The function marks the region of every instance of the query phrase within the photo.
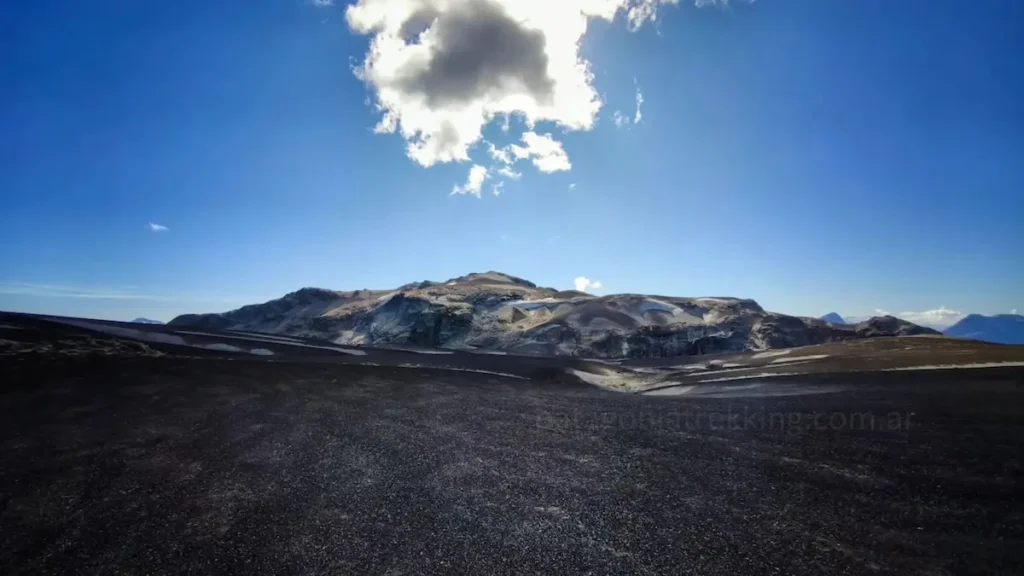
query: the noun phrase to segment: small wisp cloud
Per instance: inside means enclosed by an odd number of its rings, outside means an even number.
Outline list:
[[[229,296],[199,292],[163,293],[146,291],[136,287],[71,286],[25,282],[14,282],[0,281],[0,294],[47,298],[70,299],[121,300],[128,301],[141,300],[168,302],[208,302],[240,305],[266,298],[262,296],[245,295]]]
[[[511,180],[518,180],[522,177],[522,173],[515,170],[508,166],[504,166],[496,170],[498,174]]]
[[[621,128],[630,126],[632,124],[638,124],[643,120],[642,105],[645,100],[639,86],[636,86],[635,97],[635,111],[632,119],[619,110],[614,111],[612,117],[615,126]]]
[[[577,291],[583,292],[587,292],[600,289],[602,286],[601,282],[592,280],[584,276],[579,276],[574,279],[574,286]]]
[[[512,166],[521,160],[530,160],[540,172],[548,173],[571,170],[571,164],[562,144],[554,139],[550,134],[538,134],[529,130],[521,136],[522,145],[512,144],[504,148],[498,148],[488,142],[488,154],[497,162],[505,165],[501,168],[512,172]]]
[[[470,169],[466,183],[462,185],[456,185],[453,189],[451,194],[471,194],[481,198],[481,189],[485,180],[490,177],[486,167],[479,165],[473,165]]]
[[[919,325],[941,330],[956,323],[965,317],[966,313],[943,306],[931,310],[894,312],[879,308],[874,311],[874,316],[894,316]],[[871,317],[849,316],[844,318],[851,322],[857,322],[865,320]]]
[[[643,117],[641,108],[644,101],[644,97],[638,85],[636,88],[635,98],[636,106],[633,123],[635,124],[639,124]]]
[[[169,230],[169,228],[163,225],[155,223],[150,222],[148,225],[151,231],[156,232],[165,232]]]

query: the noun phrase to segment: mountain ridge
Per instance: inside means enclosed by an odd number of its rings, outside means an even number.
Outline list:
[[[219,314],[187,314],[172,319],[169,325],[201,330],[238,330],[317,338],[345,345],[385,345],[484,350],[542,355],[569,355],[600,358],[667,357],[730,351],[763,350],[878,336],[939,333],[893,317],[880,317],[856,324],[836,325],[817,318],[789,316],[766,311],[753,299],[729,297],[681,297],[635,294],[592,295],[582,292],[542,287],[512,275],[492,271],[456,277],[444,282],[414,282],[395,289],[343,291],[306,287],[261,304],[253,304]]]
[[[1024,316],[1015,314],[1002,314],[991,316],[986,316],[979,314],[969,314],[953,325],[943,330],[943,334],[953,337],[966,338],[1004,344],[1024,344]]]

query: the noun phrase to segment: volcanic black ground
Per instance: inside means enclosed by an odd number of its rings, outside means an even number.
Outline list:
[[[741,386],[731,398],[655,397],[608,391],[565,381],[533,380],[424,368],[380,367],[211,355],[200,357],[27,356],[0,358],[0,573],[426,574],[627,573],[637,574],[1024,573],[1024,471],[1024,371],[1020,368],[810,376],[798,383],[814,392],[780,396],[745,396]]]

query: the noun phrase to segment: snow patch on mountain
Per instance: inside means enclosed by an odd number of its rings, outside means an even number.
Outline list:
[[[769,361],[769,364],[777,364],[801,362],[828,358],[829,355],[825,354],[819,355],[791,356],[776,358]]]
[[[889,368],[883,369],[883,371],[907,371],[930,370],[967,369],[976,369],[1006,367],[1024,367],[1024,362],[1014,361],[1006,361],[1002,362],[986,362],[980,363],[958,364],[929,365]]]
[[[788,354],[792,351],[788,349],[784,349],[782,350],[777,350],[758,353],[753,355],[752,358],[757,359],[768,358],[780,356]]]

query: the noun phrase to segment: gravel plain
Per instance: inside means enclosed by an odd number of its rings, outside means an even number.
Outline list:
[[[62,354],[60,346],[0,357],[0,568],[3,574],[118,573],[427,574],[631,573],[635,574],[1024,573],[1024,501],[1020,496],[1024,447],[1024,368],[1010,367],[949,371],[818,374],[734,386],[724,394],[657,396],[607,391],[540,367],[511,378],[495,374],[389,365],[385,354],[376,354],[376,366],[353,364],[354,359],[260,357],[197,349],[185,356],[156,344],[101,353]],[[76,337],[31,325],[0,330],[0,337],[61,341],[73,349]],[[481,355],[471,368],[507,372],[510,357]],[[771,386],[815,393],[764,394]]]

